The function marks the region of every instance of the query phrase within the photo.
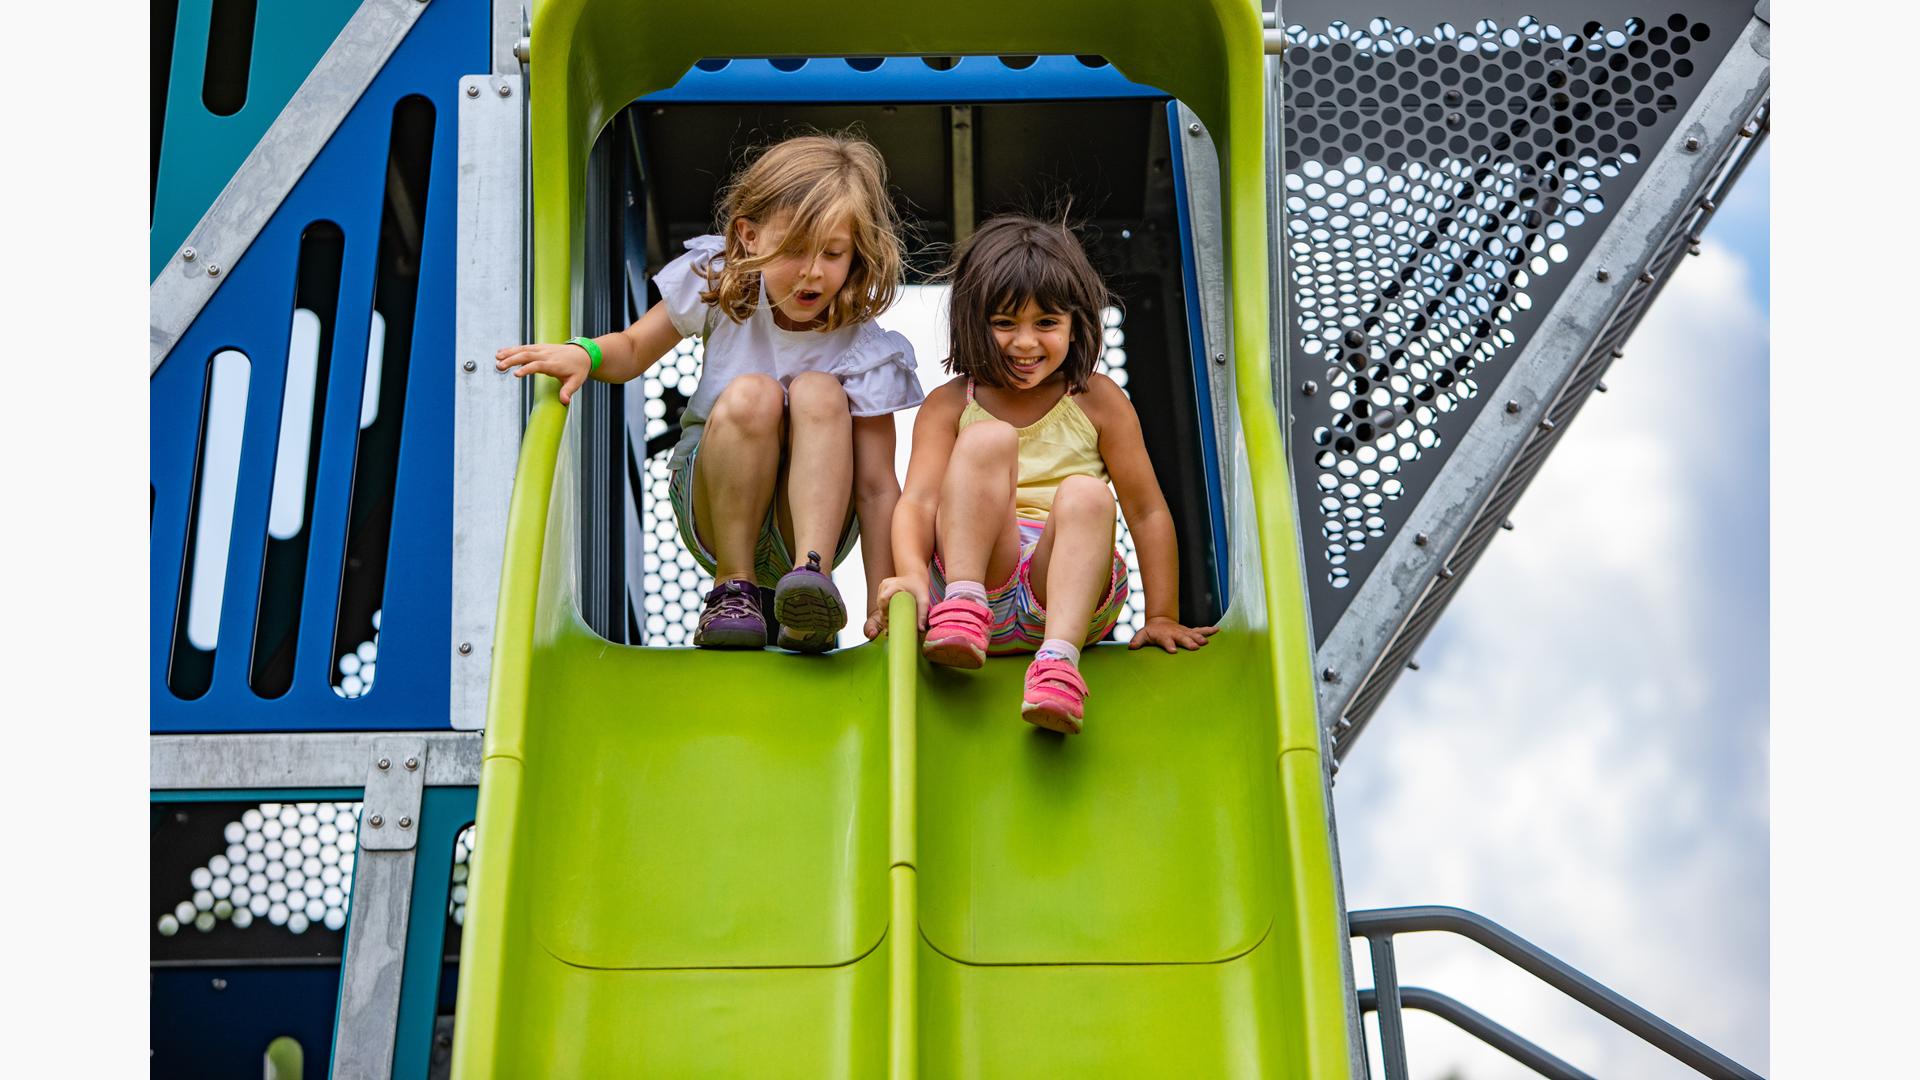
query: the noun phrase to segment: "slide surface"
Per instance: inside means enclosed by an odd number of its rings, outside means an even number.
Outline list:
[[[1340,989],[1312,976],[1340,935],[1325,869],[1329,854],[1317,756],[1280,753],[1267,635],[1231,612],[1208,648],[1175,656],[1109,644],[1088,650],[1088,728],[1077,738],[1040,731],[1017,717],[1023,661],[998,659],[971,673],[926,665],[909,635],[821,656],[627,647],[602,640],[580,621],[574,596],[575,484],[558,402],[543,399],[529,432],[509,549],[504,619],[524,600],[530,635],[517,647],[503,628],[482,783],[476,861],[462,963],[456,1067],[459,1076],[671,1075],[676,1076],[1320,1076],[1309,1052],[1314,1025],[1341,1021]]]
[[[574,597],[576,454],[551,380],[541,376],[516,476],[495,636],[475,856],[462,954],[453,1064],[458,1077],[630,1076],[801,1077],[1337,1077],[1349,1074],[1348,1001],[1298,538],[1270,371],[1267,74],[1258,9],[1242,0],[1108,0],[930,6],[856,2],[843,19],[809,19],[768,0],[739,0],[720,21],[706,7],[637,0],[542,0],[533,7],[530,71],[550,73],[530,102],[533,332],[547,342],[575,334],[588,148],[616,110],[675,81],[700,57],[1094,53],[1190,107],[1218,153],[1205,245],[1222,256],[1224,327],[1213,373],[1229,557],[1227,612],[1212,645],[1184,656],[1089,649],[1088,731],[1071,739],[1033,730],[1016,716],[1022,663],[1002,660],[970,674],[929,668],[906,635],[818,658],[635,648],[601,641],[580,622]]]

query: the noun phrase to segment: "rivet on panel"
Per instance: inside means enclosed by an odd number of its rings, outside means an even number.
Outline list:
[[[197,257],[197,252],[193,247],[189,246],[184,248],[181,252],[181,258],[185,261],[189,262],[194,261]]]
[[[470,373],[475,371],[478,368],[476,362],[472,360],[464,361],[463,367],[465,371]]]
[[[499,95],[503,98],[510,97],[512,93],[511,85],[503,83],[498,88]]]
[[[470,642],[461,642],[458,646],[458,652],[462,655],[467,655],[471,654],[473,648]]]
[[[1331,683],[1338,682],[1339,678],[1339,673],[1335,668],[1329,667],[1322,671],[1322,679],[1327,682]]]
[[[1544,432],[1550,432],[1554,430],[1556,426],[1552,420],[1543,418],[1539,423],[1540,430]]]
[[[369,820],[369,824],[374,828],[378,829],[384,826],[384,819],[382,815],[378,814],[373,814]]]
[[[1505,405],[1505,411],[1509,414],[1518,414],[1521,410],[1520,404],[1515,400],[1508,400]]]
[[[222,269],[218,264],[209,264],[206,271],[209,277],[216,277],[220,276]]]
[[[1428,545],[1430,541],[1428,534],[1421,532],[1417,532],[1414,537],[1414,544],[1419,547],[1424,547]]]
[[[479,87],[476,85],[469,85],[466,89],[466,95],[470,98],[477,98],[479,95]]]
[[[1690,136],[1685,139],[1684,144],[1686,151],[1691,152],[1697,152],[1701,146],[1701,141],[1696,137]]]
[[[1611,275],[1609,270],[1602,268],[1595,273],[1596,281],[1604,283],[1610,280]]]
[[[1316,395],[1318,388],[1317,383],[1310,379],[1302,384],[1301,390],[1304,395],[1310,397]]]
[[[1202,126],[1197,122],[1191,122],[1188,126],[1188,133],[1192,136],[1198,137],[1202,132]]]

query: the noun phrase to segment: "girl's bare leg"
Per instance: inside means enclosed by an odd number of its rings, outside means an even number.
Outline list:
[[[952,449],[936,515],[937,547],[947,581],[979,581],[990,589],[1007,580],[1018,564],[1020,541],[1014,509],[1018,462],[1018,435],[1013,427],[996,419],[974,423],[959,433]]]
[[[808,551],[820,552],[824,565],[830,568],[845,525],[853,479],[852,417],[847,396],[836,379],[822,372],[804,372],[793,379],[788,390],[788,425],[790,442],[781,482],[778,521],[794,561],[793,568],[806,566]]]
[[[765,375],[743,375],[732,380],[721,393],[706,424],[695,461],[694,506],[696,533],[716,559],[715,582],[735,579],[754,582],[756,545],[773,497],[780,462],[785,422],[784,392],[778,382]]]
[[[1079,645],[1086,642],[1096,605],[1104,598],[1110,582],[1115,525],[1115,503],[1108,486],[1090,476],[1069,476],[1056,491],[1050,517],[1036,545],[1029,573],[1035,597],[1047,611],[1045,636]]]

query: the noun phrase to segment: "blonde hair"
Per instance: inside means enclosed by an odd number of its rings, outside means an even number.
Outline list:
[[[724,237],[724,260],[716,271],[711,264],[699,271],[709,284],[699,297],[737,323],[746,321],[756,304],[761,269],[779,257],[817,253],[834,227],[845,222],[850,235],[853,256],[845,284],[826,306],[824,331],[873,318],[893,304],[904,269],[898,221],[887,191],[885,161],[870,143],[854,135],[840,133],[792,137],[772,146],[734,176],[720,196],[718,218]],[[779,248],[754,257],[747,251],[736,226],[742,219],[764,227],[783,212],[791,216]]]

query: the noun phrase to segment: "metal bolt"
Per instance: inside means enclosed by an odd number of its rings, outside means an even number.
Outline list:
[[[404,816],[398,820],[399,827],[403,829],[410,829],[412,824],[412,820],[410,816]]]
[[[1506,531],[1513,531],[1514,525],[1511,519],[1504,519],[1501,524],[1501,528]]]
[[[185,261],[189,262],[194,261],[197,257],[197,252],[193,247],[189,246],[184,248],[181,252],[181,258]]]
[[[469,85],[466,89],[465,94],[470,98],[477,98],[479,95],[479,87],[476,85]]]
[[[1643,284],[1650,285],[1654,283],[1655,279],[1654,275],[1650,272],[1643,271],[1638,280]]]
[[[211,980],[212,988],[216,991],[224,991],[227,987],[228,983],[224,978],[216,977]]]
[[[208,264],[206,271],[209,277],[218,277],[221,273],[221,267],[216,264]]]
[[[458,647],[458,652],[462,655],[469,655],[472,651],[472,646],[470,642],[461,642]]]
[[[377,760],[377,768],[382,771],[388,770],[392,764],[388,757],[383,757]]]
[[[1438,576],[1443,580],[1450,580],[1456,575],[1451,567],[1443,567]]]
[[[1594,389],[1600,393],[1608,393],[1608,386],[1603,380],[1595,383]]]
[[[1596,272],[1596,280],[1603,283],[1609,281],[1611,276],[1609,270],[1602,268]]]
[[[1409,670],[1416,671],[1420,671],[1420,665],[1417,660],[1410,659],[1407,662],[1406,666]]]
[[[1550,432],[1554,430],[1556,425],[1552,420],[1543,418],[1539,424],[1539,428],[1544,432]]]
[[[384,823],[384,818],[378,814],[374,814],[369,820],[369,824],[376,829],[383,827]]]
[[[1335,727],[1337,731],[1344,733],[1352,730],[1355,725],[1353,720],[1350,717],[1342,715],[1336,722]]]
[[[510,97],[512,93],[512,89],[509,84],[503,83],[498,88],[499,95],[503,98]]]
[[[1188,125],[1188,131],[1191,136],[1199,136],[1202,132],[1202,126],[1197,122],[1193,122]]]
[[[1224,365],[1226,362],[1226,354],[1223,352],[1216,352],[1213,358],[1216,365]]]
[[[1416,546],[1421,547],[1427,546],[1429,542],[1429,535],[1423,532],[1417,532],[1414,537],[1414,542]]]
[[[405,768],[409,771],[414,771],[418,769],[419,765],[419,759],[414,756],[409,756],[403,763]]]
[[[524,64],[530,59],[530,39],[526,37],[521,37],[514,43],[512,51],[514,56]]]
[[[1711,211],[1715,209],[1716,205],[1711,198],[1701,200],[1699,205],[1702,210]]]
[[[1335,668],[1329,667],[1321,672],[1323,681],[1333,683],[1339,681],[1339,673]]]
[[[477,368],[476,362],[472,360],[464,361],[463,367],[465,371],[469,373],[474,372]]]
[[[1685,139],[1684,144],[1686,151],[1691,152],[1696,152],[1700,149],[1701,143],[1697,137],[1690,136]]]
[[[1702,250],[1698,241],[1690,241],[1688,247],[1688,254],[1694,256],[1700,255]]]
[[[1752,138],[1756,133],[1755,129],[1749,126],[1744,126],[1739,129],[1738,135],[1743,138]]]
[[[1613,359],[1617,360],[1623,358],[1624,354],[1624,348],[1616,347],[1612,349],[1611,355]]]
[[[1316,382],[1309,380],[1301,386],[1302,393],[1306,396],[1313,396],[1317,393],[1318,387]]]
[[[1505,405],[1505,411],[1509,414],[1516,414],[1520,412],[1520,404],[1515,400],[1508,400]]]

